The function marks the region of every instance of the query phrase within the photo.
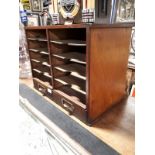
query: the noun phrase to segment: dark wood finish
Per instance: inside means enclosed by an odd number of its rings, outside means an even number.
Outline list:
[[[130,39],[132,24],[124,23],[126,24],[86,25],[82,24],[49,26],[35,27],[26,27],[27,37],[35,39],[35,37],[48,39],[46,42],[37,40],[38,41],[28,40],[30,58],[32,67],[32,72],[34,79],[34,86],[38,91],[40,85],[40,91],[47,92],[47,86],[43,83],[50,83],[52,89],[52,93],[42,93],[47,96],[70,113],[74,115],[83,121],[91,123],[106,111],[121,100],[126,95],[125,87],[126,89],[126,74],[130,41]],[[41,83],[38,87],[37,83]]]
[[[33,30],[48,29],[64,29],[68,28],[66,29],[79,28],[83,28],[90,27],[88,24],[73,24],[71,25],[60,25],[44,26],[28,26],[24,28],[27,30]],[[100,28],[107,28],[105,27],[112,28],[117,28],[117,27],[121,28],[125,27],[123,28],[130,28],[134,26],[135,24],[130,22],[130,23],[125,22],[127,23],[122,23],[106,24],[93,24],[90,26],[93,28],[97,28],[95,27]]]

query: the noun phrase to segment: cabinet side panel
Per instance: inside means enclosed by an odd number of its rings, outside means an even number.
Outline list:
[[[126,82],[126,75],[128,59],[130,42],[131,28],[97,28],[93,29],[92,27],[91,31],[90,46],[90,81],[89,100],[88,113],[89,121],[93,121],[96,118],[113,105],[117,103],[125,94]]]

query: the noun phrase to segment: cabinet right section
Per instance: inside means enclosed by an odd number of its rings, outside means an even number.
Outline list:
[[[117,103],[125,96],[126,92],[126,73],[127,69],[128,59],[130,44],[131,28],[115,27],[107,27],[103,28],[93,27],[95,28],[90,28],[90,42],[88,55],[89,59],[89,80],[88,103],[88,108],[87,106],[88,113],[88,117],[89,121],[92,121],[99,116],[109,108],[113,105]]]

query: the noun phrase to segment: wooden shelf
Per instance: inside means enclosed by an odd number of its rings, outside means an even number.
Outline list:
[[[46,43],[47,39],[45,38],[27,38],[28,40],[33,41],[45,41]]]
[[[50,64],[46,62],[42,62],[42,65],[49,67],[50,67]]]
[[[86,67],[82,65],[74,63],[70,63],[72,64],[68,64],[57,66],[55,68],[63,72],[71,72],[71,75],[78,77],[82,79],[86,80]]]
[[[49,42],[62,45],[77,46],[86,46],[86,42],[81,40],[53,40]]]
[[[34,68],[35,69],[31,69],[34,71],[40,74],[43,73],[39,70]]]
[[[41,52],[37,49],[30,49],[28,50],[36,53],[38,53]]]
[[[86,59],[85,54],[78,52],[68,52],[66,53],[61,53],[53,54],[53,56],[63,59],[68,59],[73,62],[81,63],[82,64],[86,64]]]
[[[70,75],[67,76],[64,76],[56,78],[54,79],[57,81],[65,85],[71,85],[71,87],[75,90],[79,91],[81,93],[86,94],[85,90],[86,92],[86,81],[78,78],[74,76]]]
[[[80,102],[81,106],[85,108],[84,104],[86,104],[86,96],[83,94],[78,92],[73,89],[68,85],[65,85],[61,87],[56,90],[57,91],[61,94],[62,91],[63,93],[67,94],[68,98],[72,98],[75,102],[76,101]]]
[[[42,54],[47,55],[49,55],[47,48],[40,48],[34,49],[30,48],[32,49],[28,49],[33,52]]]
[[[40,63],[40,61],[36,59],[31,59],[31,61],[38,63]]]
[[[41,51],[40,54],[47,55],[49,55],[49,53],[45,51]]]
[[[49,78],[53,77],[47,72],[43,72],[43,75]]]

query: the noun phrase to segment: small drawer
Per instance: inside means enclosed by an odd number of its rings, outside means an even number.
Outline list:
[[[33,79],[33,81],[35,89],[36,89],[44,95],[45,95],[51,98],[52,93],[53,95],[53,90],[52,86],[48,86],[39,80]]]
[[[61,104],[63,108],[67,110],[70,115],[73,114],[73,113],[75,109],[74,105],[69,101],[67,99],[63,98],[61,98]]]
[[[44,95],[46,95],[46,87],[45,87],[42,85],[38,83],[38,90]]]
[[[69,97],[66,93],[66,95],[62,95],[61,92],[57,92],[56,90],[53,90],[52,100],[53,100],[64,109],[68,112],[69,115],[73,115],[82,121],[86,123],[86,108],[85,104],[84,106],[82,106],[79,104],[76,103],[78,102],[75,102],[69,99]]]
[[[44,95],[46,95],[46,87],[42,85],[42,84],[35,80],[33,80],[34,86],[36,89]]]

